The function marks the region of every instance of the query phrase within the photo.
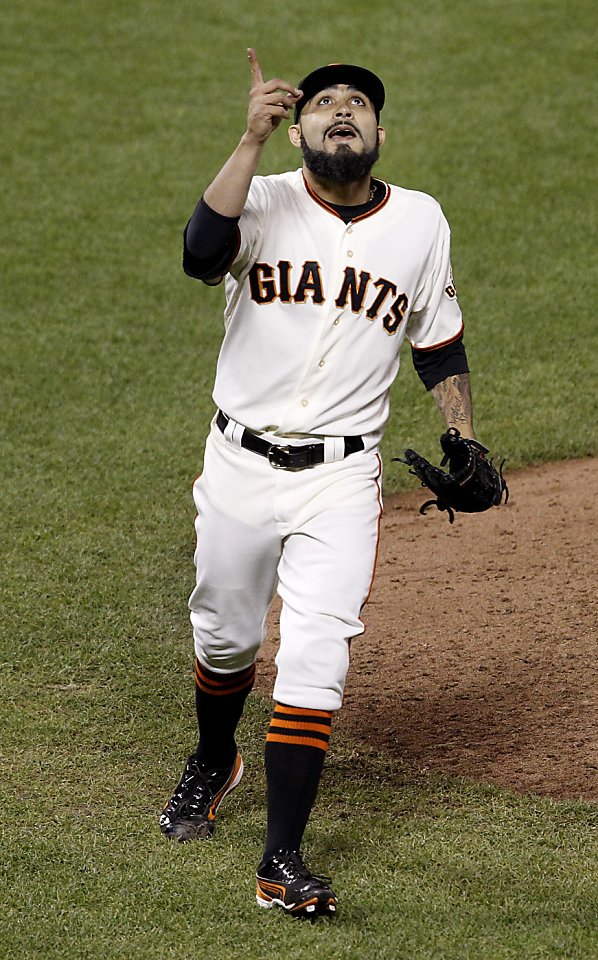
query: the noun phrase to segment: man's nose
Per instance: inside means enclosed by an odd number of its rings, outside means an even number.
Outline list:
[[[352,112],[350,104],[346,103],[338,106],[337,110],[335,115],[340,118],[340,117],[345,118],[352,116]]]

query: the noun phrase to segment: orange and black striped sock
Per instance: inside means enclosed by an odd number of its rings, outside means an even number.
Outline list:
[[[332,713],[328,711],[299,708],[276,703],[266,738],[265,761],[268,792],[268,830],[263,860],[269,859],[278,849],[299,850],[301,842],[316,796],[330,737]]]
[[[208,767],[225,767],[233,764],[236,754],[235,731],[243,711],[246,700],[253,686],[255,678],[255,664],[242,671],[226,674],[217,674],[208,670],[195,659],[195,691],[196,709],[199,732],[199,742],[196,755],[198,759]]]

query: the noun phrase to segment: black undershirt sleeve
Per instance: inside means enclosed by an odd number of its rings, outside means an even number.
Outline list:
[[[190,277],[208,282],[221,277],[227,272],[237,253],[239,240],[238,229],[239,217],[226,217],[211,209],[202,197],[184,231],[183,266],[184,272]]]
[[[435,349],[418,350],[412,347],[412,358],[415,369],[428,391],[446,378],[469,372],[468,363],[462,336],[450,343]]]

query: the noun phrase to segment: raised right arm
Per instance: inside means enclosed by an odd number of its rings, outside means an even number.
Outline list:
[[[236,148],[204,193],[204,200],[213,211],[227,217],[240,217],[245,204],[253,176],[256,172],[264,145],[272,133],[284,119],[289,119],[289,111],[301,97],[301,92],[292,84],[281,79],[273,79],[265,82],[257,56],[253,48],[248,48],[248,55],[252,77],[246,130]]]
[[[288,119],[290,110],[301,96],[301,91],[285,80],[275,79],[265,82],[256,53],[251,47],[248,51],[252,77],[246,130],[235,150],[206,190],[185,230],[183,268],[188,275],[210,284],[219,283],[228,270],[235,255],[237,239],[237,223],[245,205],[252,180],[256,172],[264,145],[283,119]]]

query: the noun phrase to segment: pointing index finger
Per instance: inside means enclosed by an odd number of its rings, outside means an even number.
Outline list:
[[[248,48],[247,53],[250,64],[252,77],[252,88],[264,83],[264,80],[260,64],[256,53],[253,48]]]

